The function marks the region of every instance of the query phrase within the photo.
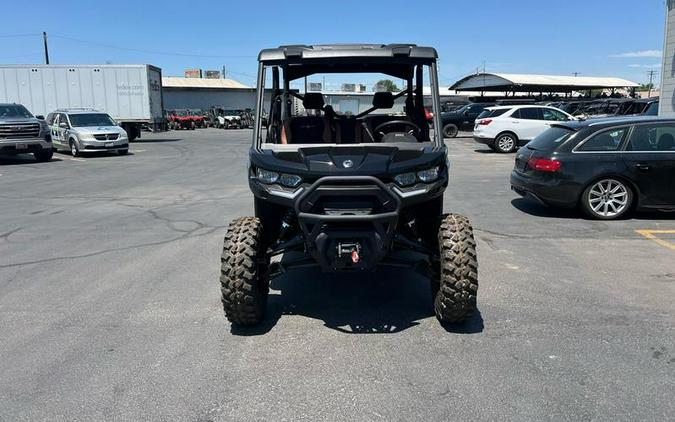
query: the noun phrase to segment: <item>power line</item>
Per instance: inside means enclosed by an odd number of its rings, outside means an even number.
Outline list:
[[[176,52],[158,51],[125,47],[101,43],[58,35],[51,35],[52,38],[57,38],[65,40],[87,44],[102,47],[113,49],[151,54],[172,56],[189,57],[212,58],[246,58],[257,57],[250,55],[210,55]]]

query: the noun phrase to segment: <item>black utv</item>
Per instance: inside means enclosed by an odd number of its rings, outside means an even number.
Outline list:
[[[476,248],[471,224],[465,216],[443,213],[443,195],[448,183],[447,151],[441,133],[432,130],[425,116],[423,86],[430,85],[433,109],[440,110],[435,49],[407,44],[390,45],[351,45],[287,46],[263,50],[259,56],[256,111],[250,157],[249,184],[254,196],[255,217],[238,218],[231,222],[224,239],[221,273],[222,301],[227,318],[235,325],[254,325],[264,318],[270,278],[297,269],[317,266],[324,272],[340,272],[346,277],[359,272],[374,271],[379,266],[391,265],[421,270],[430,277],[431,295],[436,316],[442,322],[461,322],[475,309],[478,285]],[[355,83],[390,78],[406,82],[400,92],[375,92],[368,96],[361,95],[359,104],[321,93],[303,91],[308,82],[326,80],[345,82],[351,79]],[[441,128],[439,113],[435,114],[433,127]],[[372,98],[369,105],[363,98]]]

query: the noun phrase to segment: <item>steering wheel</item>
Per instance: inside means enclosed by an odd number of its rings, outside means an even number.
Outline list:
[[[421,131],[420,127],[416,124],[410,121],[406,120],[391,120],[393,121],[388,121],[381,124],[377,126],[374,130],[375,134],[380,134],[380,137],[383,137],[386,133],[382,131],[387,127],[392,126],[406,126],[412,129],[408,133],[416,138],[418,137]]]

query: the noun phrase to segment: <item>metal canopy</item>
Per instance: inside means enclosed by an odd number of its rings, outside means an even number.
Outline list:
[[[561,92],[582,91],[592,89],[633,88],[641,86],[634,82],[619,78],[607,77],[584,77],[548,75],[491,73],[479,73],[463,77],[448,89],[459,91],[524,92]]]

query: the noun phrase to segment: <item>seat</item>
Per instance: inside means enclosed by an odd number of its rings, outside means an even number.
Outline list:
[[[284,132],[282,135],[282,143],[294,144],[313,143],[328,143],[335,142],[335,133],[332,121],[334,117],[334,113],[331,108],[324,112],[324,96],[320,93],[305,93],[303,100],[303,105],[306,110],[314,110],[318,115],[297,116],[290,119],[284,124]],[[325,113],[319,116],[320,111]]]
[[[675,139],[672,134],[667,133],[663,133],[659,138],[657,144],[657,151],[675,151]]]

